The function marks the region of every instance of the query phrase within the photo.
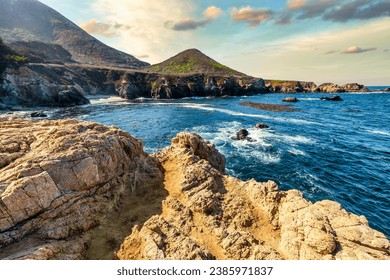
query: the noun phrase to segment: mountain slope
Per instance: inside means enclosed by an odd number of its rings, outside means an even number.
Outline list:
[[[224,76],[239,76],[241,77],[246,75],[221,64],[207,56],[200,51],[196,49],[188,49],[165,61],[148,67],[148,70],[152,72],[164,74],[212,74]]]
[[[34,61],[39,62],[73,62],[106,66],[110,66],[129,67],[133,68],[144,67],[150,64],[139,60],[130,55],[112,48],[104,44],[93,37],[56,11],[36,0],[0,0],[0,37],[14,49],[20,53],[29,57]]]

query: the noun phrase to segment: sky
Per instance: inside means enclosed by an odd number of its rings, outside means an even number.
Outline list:
[[[332,82],[340,84],[356,82],[368,85],[390,85],[390,0],[234,0],[230,1],[222,0],[84,0],[42,0],[40,1],[56,10],[104,43],[152,64],[165,60],[186,49],[196,48],[221,63],[246,74],[267,79],[312,81],[318,84],[325,82]]]

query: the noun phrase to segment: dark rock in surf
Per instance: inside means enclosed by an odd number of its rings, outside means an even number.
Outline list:
[[[48,116],[43,112],[41,111],[35,111],[37,112],[33,112],[29,115],[33,118],[44,118]]]
[[[321,97],[320,100],[335,101],[343,101],[343,99],[338,95],[334,95],[336,96],[328,97]]]
[[[262,123],[258,123],[257,125],[256,123],[256,128],[261,129],[267,129],[270,127],[266,124]]]
[[[238,131],[237,134],[237,140],[245,140],[249,134],[249,133],[246,129],[242,129]]]

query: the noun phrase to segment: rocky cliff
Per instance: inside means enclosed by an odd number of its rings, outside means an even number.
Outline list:
[[[177,75],[162,74],[139,71],[130,71],[126,69],[112,68],[63,65],[24,64],[9,66],[0,77],[0,101],[7,105],[46,106],[66,106],[76,105],[75,102],[61,103],[60,93],[70,88],[78,92],[78,96],[94,95],[98,94],[109,95],[117,95],[127,99],[132,99],[141,97],[150,98],[179,98],[197,96],[221,96],[226,95],[235,96],[261,93],[265,92],[264,82],[261,78],[226,76],[220,76],[211,74]],[[89,103],[87,100],[81,104]]]
[[[259,183],[252,180],[244,182],[224,174],[225,159],[212,144],[191,133],[180,133],[173,139],[171,146],[152,156],[145,153],[142,148],[142,142],[117,128],[73,120],[49,121],[7,120],[3,116],[0,127],[0,259],[97,259],[108,258],[131,259],[390,259],[390,244],[384,235],[370,228],[365,218],[346,212],[338,203],[330,201],[309,202],[296,190],[280,191],[274,182]]]

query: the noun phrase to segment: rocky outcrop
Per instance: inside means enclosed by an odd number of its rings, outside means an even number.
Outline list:
[[[331,97],[324,96],[326,97],[321,97],[320,100],[335,101],[343,101],[343,100],[339,95],[335,95]]]
[[[162,213],[154,216],[144,223],[133,228],[131,233],[125,240],[116,255],[121,259],[390,259],[390,244],[384,235],[370,228],[365,218],[346,212],[338,203],[330,201],[321,201],[313,204],[302,197],[298,190],[280,191],[274,182],[259,183],[253,180],[244,182],[226,175],[222,172],[223,166],[211,162],[197,151],[199,145],[204,145],[204,141],[197,135],[186,133],[181,133],[172,141],[172,145],[156,155],[166,171],[164,185],[170,195],[163,201]],[[208,150],[218,158],[223,158],[213,147]]]
[[[114,258],[125,259],[390,259],[390,244],[384,235],[370,228],[366,219],[347,212],[337,203],[330,201],[308,202],[298,190],[281,191],[274,182],[242,181],[224,174],[225,158],[212,144],[193,133],[180,133],[172,141],[172,145],[151,157],[142,150],[142,142],[117,128],[73,120],[49,121],[7,120],[3,116],[0,127],[0,259],[91,259]]]
[[[333,83],[324,83],[318,86],[314,82],[291,81],[266,80],[266,85],[268,92],[275,93],[290,93],[321,92],[329,93],[346,92],[367,92],[370,90],[363,85],[356,83],[350,83],[342,85],[341,86]]]
[[[163,178],[157,162],[143,151],[141,141],[116,128],[93,123],[86,123],[73,120],[53,121],[41,121],[13,120],[0,122],[0,257],[10,259],[80,259],[84,257],[87,245],[91,238],[87,231],[100,224],[106,214],[117,207],[121,196],[157,186]]]

